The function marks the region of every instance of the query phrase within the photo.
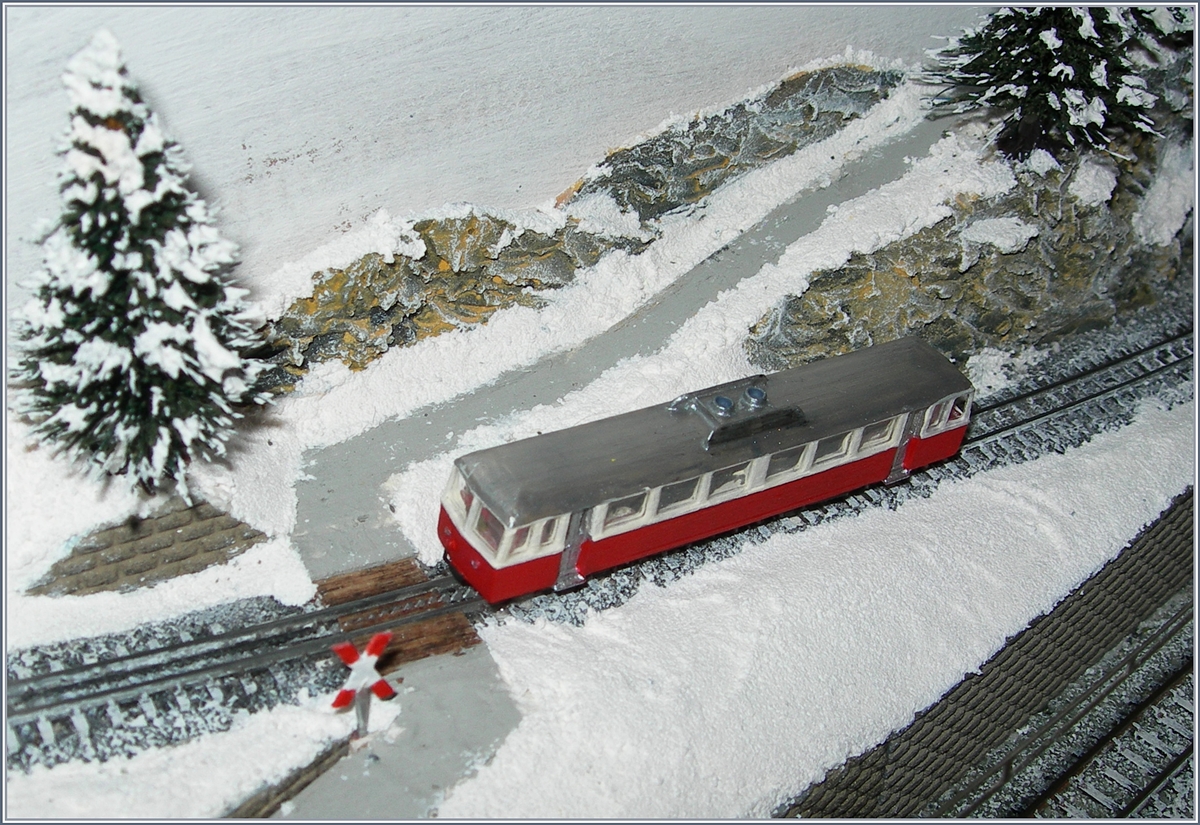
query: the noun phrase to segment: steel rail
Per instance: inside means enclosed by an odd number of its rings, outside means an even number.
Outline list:
[[[997,399],[985,405],[977,405],[972,413],[988,413],[999,407],[1014,405],[1068,382],[1081,381],[1098,374],[1111,371],[1121,366],[1138,360],[1165,348],[1190,341],[1193,337],[1193,330],[1188,330],[1149,344],[1112,360],[1098,362],[1050,384],[1040,387],[1032,387],[1010,396],[1000,393]]]
[[[1189,603],[1183,606],[1153,634],[1149,636],[1118,661],[1097,676],[1075,700],[1062,708],[1032,731],[1025,734],[1006,751],[991,769],[980,774],[939,805],[930,815],[943,816],[968,817],[987,802],[1014,777],[1030,766],[1134,674],[1137,668],[1173,639],[1193,618],[1193,606]],[[958,805],[968,799],[973,799],[967,807],[960,809]]]
[[[1181,771],[1194,752],[1194,740],[1165,767],[1150,783],[1145,789],[1141,792],[1117,814],[1117,818],[1130,818],[1139,813],[1150,802],[1154,795]]]
[[[64,717],[80,709],[203,685],[218,677],[251,673],[284,661],[330,654],[331,644],[429,619],[450,612],[491,610],[474,591],[447,575],[421,584],[188,641],[177,642],[102,661],[8,682],[8,724],[10,733],[17,725]],[[1191,333],[1173,336],[1153,345],[975,410],[963,453],[1053,417],[1058,401],[1047,407],[1045,400],[1054,394],[1075,393],[1057,413],[1118,394],[1191,360]],[[355,631],[330,629],[337,620],[389,607],[406,614],[385,616]],[[877,504],[881,497],[870,488],[841,501],[804,511],[831,512],[849,502],[856,508]],[[1033,402],[1042,403],[1038,409],[980,433],[988,418]],[[1088,381],[1132,369],[1135,374],[1102,381],[1098,392],[1088,388]],[[913,478],[940,478],[938,466],[913,473]],[[977,467],[959,456],[960,470],[970,475]],[[1146,366],[1138,362],[1165,356],[1167,362]],[[785,515],[769,522],[777,529],[784,523]],[[1177,346],[1187,351],[1181,355],[1173,351]]]
[[[1115,395],[1121,391],[1165,373],[1193,358],[1193,333],[1189,332],[1145,348],[1101,367],[1095,367],[1046,387],[1027,391],[1010,399],[980,407],[972,411],[972,420],[968,424],[968,434],[963,446],[975,444],[1004,433],[1061,415],[1084,404],[1096,402]],[[978,423],[1007,409],[1017,408],[1021,403],[1043,398],[1053,393],[1084,385],[1089,379],[1115,373],[1126,368],[1138,367],[1140,361],[1152,355],[1169,356],[1171,360],[1144,369],[1136,375],[1118,381],[1099,392],[1091,393],[1050,409],[1039,411],[1019,420],[1005,423],[985,432],[971,432],[973,425],[978,429]],[[1184,354],[1177,354],[1173,348],[1187,344]]]
[[[240,672],[248,665],[264,665],[326,651],[337,642],[422,621],[447,612],[476,608],[482,601],[467,587],[448,576],[307,613],[299,614],[193,641],[177,643],[105,661],[8,683],[8,721],[19,725],[51,710],[69,710],[77,706],[127,699],[186,680],[190,682]],[[407,612],[402,616],[382,620],[355,631],[328,630],[340,619],[385,607],[395,607]],[[318,634],[309,638],[302,638],[306,632]]]
[[[1150,710],[1159,705],[1168,694],[1187,679],[1193,670],[1190,656],[1176,673],[1128,712],[1126,718],[1100,738],[1066,771],[1062,773],[1055,784],[1026,805],[1017,818],[1033,818],[1055,800],[1074,787],[1084,773],[1110,745],[1115,743],[1136,724],[1142,721]],[[1149,799],[1156,787],[1169,778],[1169,773],[1165,778],[1160,771],[1150,778],[1150,785],[1142,790],[1128,803],[1120,809],[1106,812],[1117,818],[1126,818],[1129,812]]]

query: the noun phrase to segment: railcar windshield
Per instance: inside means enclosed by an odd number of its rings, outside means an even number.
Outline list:
[[[930,406],[926,414],[921,436],[929,437],[966,424],[969,420],[970,414],[970,409],[973,393],[969,391],[942,400]]]
[[[560,552],[565,542],[567,519],[566,515],[537,520],[531,523],[509,528],[475,495],[460,472],[455,468],[442,499],[443,506],[461,534],[491,566],[500,568]]]

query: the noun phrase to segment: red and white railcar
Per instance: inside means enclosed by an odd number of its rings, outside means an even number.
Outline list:
[[[913,470],[955,455],[963,440],[973,394],[971,383],[941,354],[917,338],[907,338],[769,375],[758,375],[679,397],[669,403],[479,451],[458,458],[443,498],[438,530],[450,564],[492,604],[544,589],[568,589],[599,572],[874,484],[900,480]]]

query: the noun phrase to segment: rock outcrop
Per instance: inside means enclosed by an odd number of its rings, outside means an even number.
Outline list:
[[[776,370],[917,333],[951,357],[964,358],[987,346],[1007,349],[1048,343],[1059,337],[1110,323],[1116,314],[1152,302],[1178,278],[1192,272],[1192,216],[1165,244],[1145,238],[1137,216],[1167,143],[1139,135],[1112,155],[1077,157],[1064,166],[1035,171],[1027,164],[1015,169],[1017,186],[995,199],[961,199],[953,204],[953,216],[869,254],[855,254],[842,268],[814,273],[805,293],[785,299],[751,328],[745,347],[753,362],[764,369]]]
[[[518,305],[537,306],[542,292],[570,284],[577,270],[594,265],[603,255],[615,250],[638,254],[657,236],[657,221],[665,214],[693,209],[701,199],[732,179],[830,135],[883,99],[902,78],[900,73],[855,66],[838,66],[791,76],[764,95],[721,112],[670,127],[631,148],[616,151],[559,199],[562,225],[554,231],[537,231],[473,208],[463,216],[419,221],[412,228],[426,248],[423,257],[367,255],[346,267],[314,273],[313,294],[294,303],[264,330],[268,346],[260,355],[274,365],[259,382],[262,389],[288,392],[313,364],[336,358],[360,370],[387,350],[462,327],[484,323],[498,310]],[[608,194],[624,212],[636,215],[638,230],[625,234],[596,234],[570,213],[573,204],[596,194]]]

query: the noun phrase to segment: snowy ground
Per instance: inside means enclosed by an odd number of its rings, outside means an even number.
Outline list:
[[[277,402],[264,426],[248,429],[230,447],[235,459],[228,465],[201,465],[190,472],[190,486],[202,496],[277,539],[238,566],[248,574],[231,578],[224,572],[211,571],[153,589],[105,601],[103,595],[66,599],[24,596],[23,591],[57,559],[70,552],[70,539],[105,519],[119,520],[139,505],[115,484],[102,491],[43,449],[28,450],[25,428],[9,415],[9,459],[25,478],[61,477],[76,486],[77,507],[69,519],[57,519],[60,498],[54,486],[26,486],[10,493],[21,504],[8,546],[7,631],[9,647],[71,639],[81,625],[100,622],[105,633],[168,617],[171,604],[196,608],[257,594],[273,595],[292,605],[312,597],[312,585],[286,539],[296,526],[296,490],[304,451],[340,442],[391,418],[479,389],[504,372],[571,348],[617,323],[796,192],[835,179],[841,165],[906,132],[921,119],[919,88],[905,87],[866,116],[828,140],[734,182],[717,193],[699,216],[667,218],[662,237],[640,256],[612,253],[591,269],[578,274],[574,285],[549,295],[551,305],[541,310],[517,307],[468,332],[427,339],[411,347],[391,351],[369,369],[356,374],[337,361],[315,367],[296,394]],[[944,200],[957,192],[995,192],[1013,181],[1003,166],[978,163],[978,154],[951,139],[902,186],[865,204],[841,207],[834,228],[816,233],[813,263],[836,263],[857,248],[869,248],[947,215]],[[407,223],[380,213],[369,225],[280,268],[264,281],[278,308],[302,293],[310,274],[326,266],[342,266],[370,251],[397,253],[408,243]],[[780,260],[766,290],[741,303],[742,333],[782,293],[803,288],[793,265]],[[511,215],[525,226],[563,220],[552,208]],[[591,202],[583,204],[594,220],[619,221],[615,207],[606,210]],[[723,375],[740,367],[726,358],[712,358],[710,369]],[[720,334],[723,347],[732,352],[738,332],[731,324]],[[703,370],[692,373],[692,385],[712,384]],[[869,221],[878,224],[869,234],[858,229]],[[573,424],[565,411],[557,426]],[[661,401],[662,391],[641,404]]]
[[[676,816],[760,816],[844,759],[877,743],[987,659],[1001,644],[1098,568],[1194,478],[1194,405],[1165,411],[1149,405],[1134,424],[1069,453],[943,485],[933,497],[767,541],[665,589],[645,588],[625,606],[593,616],[582,628],[516,622],[485,628],[483,635],[524,717],[490,764],[447,794],[441,817]],[[390,417],[485,386],[502,371],[577,345],[618,321],[772,208],[806,186],[835,177],[842,162],[911,127],[920,115],[916,90],[906,88],[846,132],[725,188],[699,217],[675,220],[644,256],[611,255],[540,310],[513,308],[480,329],[435,338],[390,354],[362,374],[327,364],[273,412],[271,425],[247,433],[231,465],[197,470],[193,487],[274,537],[232,565],[129,595],[50,599],[20,593],[90,527],[140,506],[117,488],[101,490],[40,450],[26,449],[22,427],[9,416],[8,477],[55,481],[8,487],[6,645],[16,647],[127,627],[205,605],[265,592],[293,604],[311,596],[311,584],[290,544],[302,451],[350,437]],[[460,436],[441,458],[411,468],[392,482],[399,524],[429,559],[436,502],[453,456],[471,448],[634,408],[750,372],[740,345],[749,325],[786,293],[803,291],[809,273],[910,234],[948,214],[945,202],[959,193],[997,194],[1013,184],[1011,169],[980,157],[978,135],[963,133],[942,141],[900,181],[835,209],[821,228],[691,319],[659,354],[627,361],[560,402]],[[16,816],[218,816],[259,783],[279,778],[348,730],[349,719],[329,715],[325,696],[306,705],[256,715],[228,733],[105,765],[71,764],[7,777],[8,814]],[[385,216],[262,281],[260,291],[278,304],[319,266],[343,263],[368,250],[397,251],[405,224]],[[974,365],[980,383],[997,382],[994,357]],[[545,209],[525,221],[558,219]],[[1163,210],[1192,208],[1173,199]],[[64,491],[74,506],[62,513]]]
[[[243,249],[241,273],[261,298],[273,297],[258,282],[285,262],[298,259],[319,243],[365,226],[379,209],[418,217],[446,202],[467,202],[501,210],[550,203],[606,152],[629,144],[667,117],[723,105],[811,60],[839,53],[849,44],[908,62],[982,16],[979,7],[964,6],[708,5],[475,4],[350,5],[47,4],[5,5],[6,286],[19,307],[21,273],[37,267],[36,225],[57,215],[55,142],[67,124],[66,98],[58,78],[69,58],[103,25],[121,40],[130,71],[193,165],[202,193],[221,210],[221,229]]]

